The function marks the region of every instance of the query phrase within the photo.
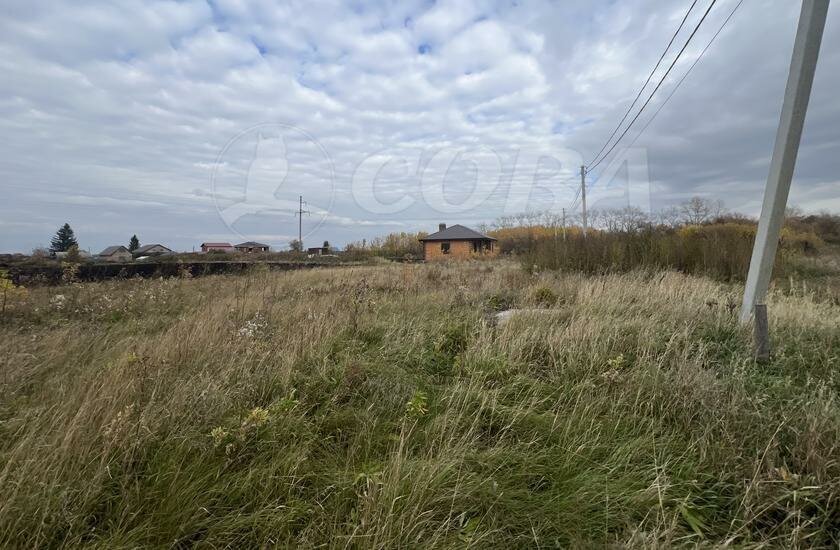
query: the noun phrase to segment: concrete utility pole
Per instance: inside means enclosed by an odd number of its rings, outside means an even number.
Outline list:
[[[566,212],[565,208],[562,208],[562,219],[563,237],[564,243],[566,240]]]
[[[303,209],[304,202],[301,195],[299,198],[299,209],[297,213],[296,213],[299,218],[299,237],[298,241],[300,245],[302,251],[304,251],[302,237],[302,217],[304,213],[309,214],[310,212]]]
[[[741,323],[749,323],[755,304],[763,304],[768,289],[798,151],[829,4],[829,0],[803,0],[776,139],[766,186],[763,204],[746,284],[740,316]]]
[[[585,183],[586,167],[582,165],[580,170],[581,180],[581,189],[582,211],[582,220],[583,236],[586,237],[587,233],[587,220],[586,197],[586,185]]]

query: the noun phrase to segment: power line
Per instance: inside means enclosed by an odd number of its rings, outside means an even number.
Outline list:
[[[574,210],[577,206],[579,198],[580,198],[581,190],[580,186],[578,186],[576,195],[575,196],[569,209],[570,210]]]
[[[625,113],[607,140],[589,164],[593,163],[607,147],[629,115],[633,108],[636,104],[669,50],[696,4],[698,0],[694,0],[689,7],[678,27],[672,36],[649,75]]]
[[[632,147],[662,110],[701,59],[709,49],[740,7],[744,0],[740,0],[732,10],[700,53],[689,68],[683,75],[665,99],[659,106],[652,116],[633,139],[627,148]],[[573,210],[577,207],[581,192],[580,186],[578,187],[576,195],[569,210]]]
[[[657,85],[648,97],[640,109],[619,137],[604,155],[587,169],[587,173],[596,167],[609,155],[628,132],[650,102],[682,55],[714,6],[718,0],[712,0],[709,6],[678,53]]]
[[[733,9],[689,68],[677,83],[672,90],[644,126],[627,147],[632,147],[638,139],[644,132],[675,93],[680,86],[710,47],[744,1],[740,0]]]

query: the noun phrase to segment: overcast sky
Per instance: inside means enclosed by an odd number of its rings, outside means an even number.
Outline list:
[[[303,221],[306,245],[345,243],[394,231],[434,230],[439,222],[474,224],[517,210],[570,207],[575,197],[576,169],[596,154],[638,91],[690,4],[689,0],[446,2],[292,2],[229,0],[118,2],[4,0],[0,6],[0,183],[0,252],[27,251],[46,244],[59,225],[70,222],[82,247],[95,252],[137,234],[141,241],[189,251],[204,241],[260,240],[282,249],[298,234],[297,196],[308,201]],[[650,191],[649,205],[656,210],[695,195],[725,200],[728,209],[757,214],[779,116],[800,3],[784,0],[746,0],[712,46],[642,135],[632,129],[617,151],[628,161],[592,174],[595,208],[631,202],[628,184]],[[840,210],[840,9],[830,8],[790,201],[808,210]],[[738,1],[720,0],[635,129],[644,126]],[[709,2],[700,0],[676,42],[681,45]]]

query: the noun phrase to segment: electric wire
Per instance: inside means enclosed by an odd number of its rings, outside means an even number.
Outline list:
[[[602,147],[594,157],[588,164],[592,164],[601,154],[605,150],[621,127],[631,112],[662,62],[677,36],[682,29],[686,21],[698,1],[694,0],[689,7],[676,30],[651,71],[643,85],[640,89],[632,102],[615,128]]]
[[[709,6],[676,56],[654,89],[648,97],[642,106],[618,138],[602,157],[587,168],[586,171],[588,173],[600,164],[615,148],[629,131],[644,111],[656,93],[660,88],[702,25],[713,7],[718,0],[712,0]]]
[[[654,113],[626,148],[631,148],[644,132],[675,93],[680,86],[710,47],[744,1],[740,0],[739,1],[695,60]]]

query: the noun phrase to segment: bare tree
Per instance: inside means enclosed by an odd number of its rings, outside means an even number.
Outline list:
[[[494,221],[492,225],[497,229],[506,229],[514,227],[517,225],[517,217],[510,215],[501,216]]]
[[[723,214],[725,210],[723,201],[719,200],[715,201],[697,196],[694,196],[687,201],[681,204],[679,208],[684,222],[693,225],[697,225],[711,220]]]
[[[606,218],[603,211],[596,209],[588,209],[587,212],[587,222],[588,226],[592,228],[599,227],[604,227],[608,226]],[[582,226],[582,214],[578,214],[578,220],[580,220]]]
[[[677,227],[682,223],[683,215],[680,207],[675,206],[671,206],[658,211],[655,215],[655,221],[661,225],[671,227]]]
[[[790,205],[785,210],[785,219],[798,218],[803,217],[804,213],[803,209],[797,205]]]
[[[646,227],[649,223],[649,217],[644,211],[637,207],[631,206],[627,206],[622,208],[608,209],[600,211],[598,217],[601,227],[612,232],[635,232]]]
[[[616,211],[619,226],[619,230],[626,232],[636,232],[648,226],[650,222],[650,218],[644,211],[637,207],[632,206],[628,206]]]
[[[562,226],[562,214],[548,210],[544,210],[541,214],[540,224],[547,227],[554,228]]]
[[[618,209],[605,209],[600,211],[598,217],[590,216],[589,220],[592,226],[598,225],[610,232],[614,232],[619,230],[620,222],[619,220]]]

